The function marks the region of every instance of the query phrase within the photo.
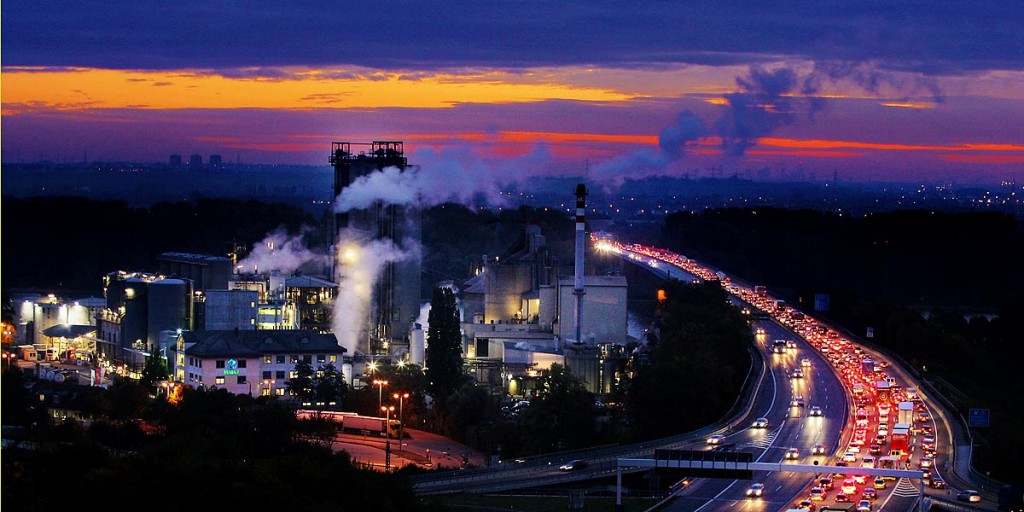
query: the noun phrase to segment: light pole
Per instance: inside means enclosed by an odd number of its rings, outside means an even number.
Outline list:
[[[384,430],[386,442],[385,451],[385,469],[386,473],[390,473],[390,454],[391,456],[390,447],[390,414],[394,409],[393,405],[391,406],[381,406],[381,410],[386,414],[385,430]]]
[[[387,380],[379,379],[373,379],[372,384],[379,387],[379,402],[378,406],[383,410],[382,399],[382,390],[383,386],[390,384]]]
[[[399,443],[400,451],[402,448],[402,444],[404,440],[404,399],[408,399],[411,395],[408,393],[394,393],[392,398],[398,399],[400,403],[399,412],[399,419],[400,423],[399,428]]]

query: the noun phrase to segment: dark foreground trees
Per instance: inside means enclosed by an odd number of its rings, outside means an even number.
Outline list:
[[[297,439],[297,421],[291,410],[274,399],[232,395],[223,390],[197,390],[184,393],[178,405],[167,404],[161,397],[151,400],[141,418],[108,419],[97,415],[89,428],[69,423],[46,428],[46,437],[36,436],[22,447],[5,447],[2,462],[3,505],[22,511],[60,510],[76,504],[87,509],[137,507],[158,511],[181,510],[183,503],[202,509],[231,509],[240,507],[264,510],[358,510],[397,511],[422,509],[404,478],[355,468],[347,456]],[[13,418],[37,418],[31,413]],[[130,433],[133,440],[129,447],[125,442]]]

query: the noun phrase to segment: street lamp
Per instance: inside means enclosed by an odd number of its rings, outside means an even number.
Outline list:
[[[390,448],[390,413],[394,411],[393,405],[391,406],[381,406],[381,410],[386,414],[385,430],[384,430],[386,442],[385,451],[385,470],[388,474],[390,471],[390,454],[391,456]]]
[[[399,412],[400,412],[399,417],[400,424],[399,427],[399,441],[400,451],[402,448],[402,444],[404,440],[404,400],[409,398],[411,394],[407,393],[394,393],[393,396],[394,399],[398,399],[400,403]]]
[[[383,386],[390,384],[387,380],[379,379],[373,379],[372,384],[379,387],[379,401],[378,405],[383,411],[382,398],[382,390]]]

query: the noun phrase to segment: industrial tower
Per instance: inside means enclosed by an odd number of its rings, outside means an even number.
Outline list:
[[[413,322],[419,311],[421,262],[417,259],[387,263],[373,289],[365,332],[360,332],[355,348],[367,354],[385,354],[393,342],[404,343],[407,339]],[[366,209],[334,213],[334,235],[347,228],[350,233],[357,233],[361,242],[384,239],[391,240],[395,245],[403,248],[420,241],[420,216],[414,205],[386,205],[378,201]],[[408,166],[402,141],[374,141],[369,143],[333,142],[329,161],[334,167],[333,193],[335,198],[361,177],[393,166],[404,171]],[[353,152],[353,146],[369,147],[370,151]],[[341,269],[336,269],[333,277],[336,282],[341,274]]]

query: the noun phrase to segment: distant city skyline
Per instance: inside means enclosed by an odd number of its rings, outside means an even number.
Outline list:
[[[566,2],[540,12],[534,4],[447,2],[441,5],[350,1],[343,10],[316,2],[230,4],[187,1],[156,7],[146,3],[112,2],[99,5],[13,0],[2,5],[2,160],[168,162],[169,155],[223,155],[224,162],[326,165],[331,141],[402,140],[418,164],[443,166],[455,161],[484,173],[520,172],[533,176],[580,175],[607,182],[653,175],[682,176],[697,169],[798,169],[823,181],[837,173],[844,181],[946,181],[966,183],[1024,180],[1024,9],[1019,2],[899,2],[866,7],[853,3],[828,6],[785,1],[771,9],[759,5],[693,2],[646,3]]]

